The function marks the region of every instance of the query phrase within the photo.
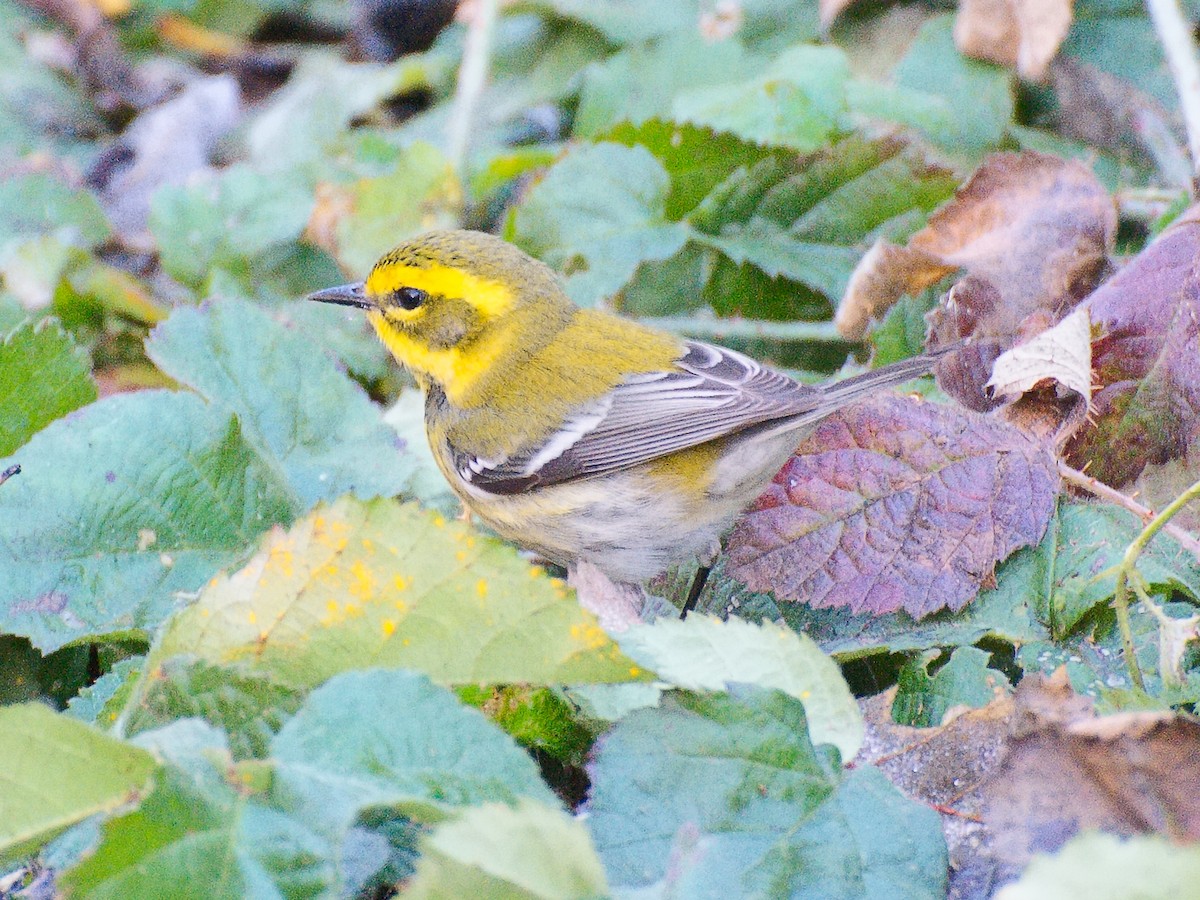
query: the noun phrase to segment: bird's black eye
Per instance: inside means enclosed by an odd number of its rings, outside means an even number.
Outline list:
[[[427,294],[423,291],[419,289],[410,287],[405,287],[397,290],[394,295],[397,304],[402,308],[406,310],[414,310],[423,304],[427,299]]]

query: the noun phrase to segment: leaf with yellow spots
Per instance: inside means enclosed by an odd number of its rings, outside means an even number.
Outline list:
[[[149,668],[175,654],[189,654],[218,664],[232,664],[267,673],[283,684],[311,687],[338,672],[369,667],[402,667],[422,671],[439,683],[612,683],[650,677],[623,655],[563,583],[522,560],[510,546],[412,504],[344,498],[330,506],[320,507],[286,531],[278,527],[269,533],[258,553],[239,571],[213,579],[195,604],[177,615],[151,657]]]

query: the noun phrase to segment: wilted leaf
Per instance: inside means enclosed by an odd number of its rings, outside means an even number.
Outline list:
[[[999,397],[1006,398],[1020,395],[1031,390],[1043,381],[1052,380],[1081,396],[1086,403],[1091,401],[1091,327],[1086,307],[1075,310],[1060,322],[1026,342],[1003,353],[994,363],[992,375],[987,385]]]
[[[681,897],[734,897],[779,895],[804,898],[871,896],[944,897],[945,849],[934,812],[903,798],[877,770],[865,766],[843,774],[835,751],[823,752],[810,744],[802,703],[780,692],[735,688],[728,694],[671,696],[658,708],[632,712],[599,741],[590,774],[593,786],[586,819],[611,882],[616,889],[650,889]]]
[[[36,323],[30,322],[0,339],[0,456],[11,454],[44,426],[71,411],[96,399],[96,387],[89,375],[86,360],[57,322],[49,319]]]
[[[939,311],[933,325],[939,344],[949,344],[969,335],[979,339],[1012,339],[1035,313],[1052,317],[1035,330],[1051,324],[1088,292],[1104,269],[1116,229],[1115,207],[1105,191],[1083,164],[1027,151],[991,155],[950,203],[932,215],[926,227],[911,238],[905,249],[884,243],[867,255],[859,266],[838,311],[837,325],[849,337],[861,336],[864,326],[904,294],[916,294],[956,268],[964,270],[973,285],[951,297],[953,305]]]
[[[948,717],[958,715],[966,709],[983,707],[1012,688],[1008,679],[1002,672],[987,667],[992,654],[974,647],[961,647],[954,650],[947,662],[931,676],[927,667],[939,654],[935,651],[913,657],[900,672],[896,697],[891,709],[897,723],[919,727],[943,725]]]
[[[135,799],[157,769],[149,753],[123,743],[39,703],[0,707],[0,854],[0,859],[10,860],[30,852],[61,831],[97,813],[110,812]]]
[[[1093,719],[1088,701],[1071,693],[1064,674],[1039,687],[1039,679],[1026,679],[1016,697],[1022,712],[1002,765],[992,773],[984,790],[987,798],[985,812],[997,858],[1015,870],[1023,868],[1035,852],[1055,852],[1074,834],[1093,828],[1124,835],[1158,831],[1177,839],[1196,840],[1200,833],[1200,727],[1190,719],[1169,714],[1129,713]]]
[[[602,143],[578,148],[554,166],[531,191],[516,213],[516,241],[529,251],[566,274],[566,290],[576,302],[592,306],[621,287],[642,262],[669,257],[682,247],[688,234],[685,224],[665,221],[664,209],[670,181],[660,162],[644,148]]]
[[[995,565],[1017,549],[1039,542],[1052,513],[1058,481],[1054,460],[1041,446],[1005,424],[942,406],[893,397],[860,404],[830,417],[802,444],[752,510],[741,518],[729,542],[730,574],[756,590],[770,590],[782,599],[801,600],[814,607],[847,606],[854,612],[888,613],[903,609],[917,618],[944,608],[961,609],[992,579]]]
[[[809,637],[771,623],[757,625],[734,618],[724,621],[708,616],[691,615],[687,620],[665,619],[631,629],[620,636],[621,647],[631,658],[671,685],[695,691],[722,691],[732,684],[747,684],[780,690],[803,702],[813,744],[830,743],[837,747],[843,759],[853,759],[862,742],[862,720],[851,693],[836,663],[822,652]]]
[[[1072,0],[965,0],[960,5],[954,28],[955,42],[964,54],[1014,68],[1024,78],[1037,81],[1043,80],[1050,63],[1069,30],[1072,16]]]
[[[1098,387],[1093,396],[1094,427],[1083,427],[1067,446],[1067,457],[1071,464],[1116,487],[1136,478],[1148,463],[1163,463],[1183,455],[1200,433],[1200,282],[1194,264],[1200,242],[1200,207],[1192,207],[1120,272],[1087,299],[1086,308],[1100,336],[1093,344],[1093,366]]]
[[[583,900],[609,895],[604,873],[584,824],[556,809],[523,799],[514,807],[498,804],[473,807],[456,818],[440,825],[423,842],[415,876],[405,887],[406,898],[503,897],[512,900]]]
[[[379,501],[367,505],[344,499],[303,519],[290,532],[274,531],[244,569],[213,581],[195,604],[176,617],[158,645],[150,664],[179,653],[268,673],[285,685],[310,686],[335,673],[368,665],[413,668],[445,683],[525,682],[534,684],[632,680],[642,676],[569,594],[564,585],[521,560],[511,547],[409,504]]]
[[[1002,887],[996,895],[996,900],[1039,900],[1086,897],[1090,900],[1127,900],[1133,896],[1143,900],[1177,900],[1188,895],[1200,881],[1200,849],[1193,844],[1181,845],[1158,836],[1144,836],[1122,839],[1110,834],[1084,833],[1073,838],[1054,856],[1036,855],[1017,882]]]
[[[980,786],[1000,763],[1012,724],[1014,705],[1011,696],[1000,697],[982,708],[969,710],[945,724],[922,729],[895,723],[892,712],[897,691],[893,689],[861,701],[867,724],[866,742],[857,764],[877,766],[898,789],[914,800],[939,808],[950,857],[950,897],[987,897],[994,888],[996,863],[987,855],[988,835],[980,816],[983,800]]]

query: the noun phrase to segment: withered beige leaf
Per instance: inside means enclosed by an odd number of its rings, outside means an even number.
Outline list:
[[[1091,394],[1091,326],[1086,308],[1079,308],[1067,316],[1056,325],[1037,335],[1029,341],[1006,351],[996,361],[987,385],[996,396],[1007,398],[1022,395],[1044,381],[1054,381],[1090,402]]]
[[[961,0],[953,31],[956,44],[965,55],[997,63],[1016,70],[1024,78],[1041,82],[1069,30],[1072,18],[1072,0]]]

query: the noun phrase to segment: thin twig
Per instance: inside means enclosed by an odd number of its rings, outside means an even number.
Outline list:
[[[1135,569],[1137,559],[1149,543],[1187,503],[1200,496],[1200,482],[1196,482],[1164,508],[1142,531],[1127,548],[1118,570],[1114,602],[1127,666],[1132,682],[1136,688],[1144,692],[1144,681],[1134,653],[1132,629],[1129,616],[1129,586],[1131,578],[1140,578]]]
[[[1175,83],[1185,124],[1192,164],[1194,190],[1196,177],[1200,172],[1200,63],[1197,59],[1196,45],[1192,35],[1192,27],[1184,15],[1178,0],[1146,0],[1146,5],[1159,37],[1168,66]]]
[[[490,62],[492,42],[497,16],[498,0],[476,0],[468,27],[455,95],[447,131],[447,146],[448,158],[454,170],[465,183],[466,161],[470,136],[476,117],[476,108],[487,81]]]
[[[0,472],[0,485],[2,485],[8,480],[21,472],[21,466],[17,464],[11,466]]]
[[[1067,482],[1085,490],[1100,498],[1122,507],[1138,516],[1146,525],[1155,519],[1156,514],[1153,510],[1138,503],[1135,499],[1060,461],[1058,465],[1059,474]],[[1164,528],[1179,544],[1200,559],[1200,540],[1186,530],[1174,524],[1166,524]]]

